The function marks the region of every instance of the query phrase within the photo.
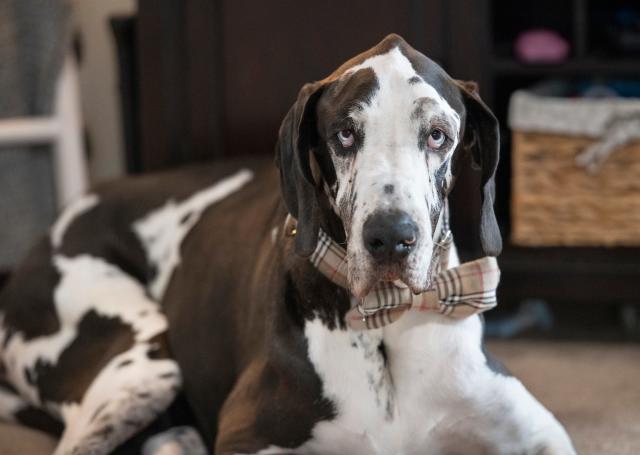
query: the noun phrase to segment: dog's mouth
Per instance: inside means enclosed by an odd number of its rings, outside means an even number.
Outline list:
[[[424,292],[431,287],[432,279],[432,266],[422,272],[406,265],[406,264],[379,265],[373,264],[365,271],[361,272],[355,271],[350,274],[350,286],[352,294],[357,298],[363,298],[371,292],[381,283],[393,283],[399,287],[408,287],[415,295]]]
[[[390,282],[394,282],[400,280],[400,274],[395,271],[390,271],[382,275],[382,281]]]

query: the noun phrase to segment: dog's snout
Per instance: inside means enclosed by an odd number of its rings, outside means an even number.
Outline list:
[[[419,230],[417,225],[407,213],[402,211],[392,211],[388,212],[377,212],[370,216],[365,222],[363,228],[363,237],[366,249],[370,253],[372,257],[378,261],[388,261],[399,260],[407,256],[417,242]]]

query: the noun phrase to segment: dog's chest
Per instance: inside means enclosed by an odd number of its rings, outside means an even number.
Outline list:
[[[423,453],[425,447],[438,445],[438,438],[450,438],[456,431],[443,430],[453,413],[458,413],[468,405],[464,398],[471,393],[462,376],[467,376],[459,367],[465,364],[463,357],[470,357],[463,344],[479,343],[479,321],[467,324],[471,330],[461,339],[459,329],[451,329],[447,326],[433,327],[422,325],[360,332],[348,330],[329,330],[318,320],[307,322],[305,333],[308,341],[309,357],[322,381],[324,397],[333,401],[337,415],[333,420],[316,423],[312,438],[295,453],[408,454]],[[467,358],[466,365],[476,365],[475,359]],[[400,321],[399,325],[408,325]]]

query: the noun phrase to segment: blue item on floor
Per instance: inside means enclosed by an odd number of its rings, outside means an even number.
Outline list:
[[[535,330],[547,331],[551,329],[554,322],[552,313],[548,305],[544,300],[538,299],[527,299],[520,304],[517,311],[514,315],[497,319],[485,320],[485,333],[487,337],[502,338],[511,338],[525,331],[534,329]]]

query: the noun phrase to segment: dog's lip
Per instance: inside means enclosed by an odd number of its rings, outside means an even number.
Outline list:
[[[358,299],[364,299],[375,287],[380,280],[375,280],[371,279],[365,285],[355,286],[351,285],[350,288],[352,295]]]
[[[399,288],[408,288],[415,294],[422,293],[430,283],[426,283],[426,287],[424,287],[424,283],[413,283],[405,277],[403,273],[397,272],[388,272],[379,277],[369,280],[366,285],[359,288],[355,288],[351,287],[351,293],[357,298],[364,298],[375,289],[378,284],[383,283],[390,283]]]
[[[400,288],[409,288],[413,294],[419,294],[423,293],[431,288],[433,282],[430,277],[430,272],[428,272],[427,277],[422,276],[418,276],[410,269],[396,265],[376,270],[368,276],[367,280],[352,282],[350,288],[352,295],[359,299],[363,299],[370,293],[381,283],[391,283]]]
[[[411,286],[410,288],[413,294],[417,294],[415,295],[421,294],[425,292],[430,288],[430,283],[428,283],[424,286]]]
[[[424,280],[416,279],[416,277],[407,274],[405,277],[404,274],[401,278],[403,283],[411,290],[413,294],[419,294],[423,293],[429,289],[432,284],[432,280],[428,277]]]
[[[363,299],[375,289],[377,283],[384,282],[393,282],[394,285],[400,288],[409,288],[413,294],[417,295],[423,293],[430,288],[430,284],[428,283],[424,286],[412,286],[399,279],[393,281],[387,280],[383,280],[375,282],[371,285],[363,288],[359,290],[351,289],[353,296],[359,299]]]
[[[404,289],[409,288],[413,294],[419,294],[423,293],[427,289],[429,289],[430,284],[428,281],[425,286],[412,285],[399,278],[399,279],[394,280],[393,283],[396,287]]]
[[[382,281],[392,282],[399,281],[400,277],[400,274],[394,271],[386,272],[383,276]]]
[[[351,289],[351,292],[354,297],[358,299],[364,299],[370,292],[373,288],[373,285],[372,287],[364,288],[361,290]]]

